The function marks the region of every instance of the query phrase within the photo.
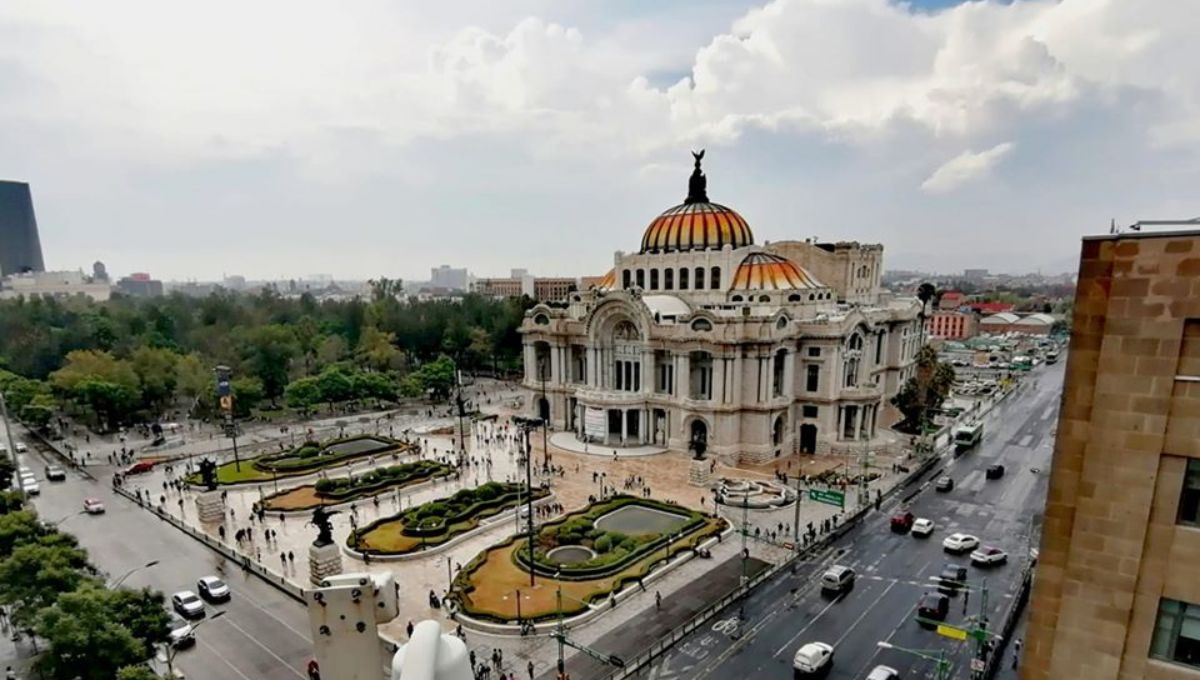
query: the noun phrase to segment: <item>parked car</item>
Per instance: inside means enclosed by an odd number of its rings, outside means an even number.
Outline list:
[[[852,568],[842,565],[834,565],[825,571],[821,578],[821,589],[824,591],[839,593],[852,587],[855,579],[856,573]]]
[[[990,546],[986,547],[982,547],[972,552],[970,557],[972,564],[979,566],[989,566],[1002,564],[1006,562],[1008,557],[1005,551],[996,547]]]
[[[924,537],[928,537],[933,533],[935,526],[933,520],[926,518],[917,518],[912,525],[911,532],[913,536]]]
[[[193,592],[184,590],[177,592],[171,596],[172,605],[176,612],[188,619],[201,618],[205,616],[205,610],[203,601]]]
[[[832,665],[834,649],[831,645],[821,642],[810,642],[802,646],[796,653],[793,660],[794,677],[801,678],[813,676],[827,672]]]
[[[86,498],[83,502],[83,508],[86,513],[91,515],[104,514],[106,510],[105,506],[101,500],[96,498]]]
[[[892,516],[890,523],[891,529],[894,532],[903,534],[908,532],[912,528],[915,518],[912,512],[902,511]]]
[[[944,621],[948,615],[949,609],[949,599],[945,594],[931,593],[927,593],[922,598],[918,607],[917,614],[919,618],[918,622],[925,626],[931,625],[920,620],[922,619],[934,621]]]
[[[873,668],[867,676],[865,680],[900,680],[901,676],[897,670],[891,667],[882,665],[878,665]]]
[[[954,489],[954,480],[948,476],[943,476],[938,478],[935,484],[935,487],[938,492],[948,492]]]
[[[939,589],[952,592],[955,592],[964,585],[967,580],[968,574],[968,570],[963,566],[958,564],[946,563],[939,575]]]
[[[133,475],[145,473],[151,471],[153,468],[155,463],[152,461],[142,461],[132,465],[128,468],[126,470],[124,474],[129,475]]]
[[[195,638],[193,632],[193,626],[187,621],[174,612],[171,612],[169,622],[169,641],[172,647],[179,649],[185,648],[195,643]]]
[[[65,470],[57,465],[48,465],[44,471],[46,479],[50,481],[65,481],[67,477]]]
[[[1005,473],[1005,467],[1000,464],[995,464],[987,467],[985,474],[986,478],[993,480],[1002,478]]]
[[[973,550],[979,546],[979,539],[973,535],[961,533],[955,533],[946,537],[943,541],[943,547],[946,552],[961,553]]]
[[[206,576],[198,580],[197,587],[200,596],[206,600],[213,602],[226,601],[230,599],[231,592],[227,584],[215,576]]]

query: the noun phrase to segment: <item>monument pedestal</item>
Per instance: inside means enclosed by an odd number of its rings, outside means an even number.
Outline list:
[[[309,556],[310,580],[315,585],[319,585],[322,580],[330,576],[341,574],[343,570],[342,565],[341,552],[335,542],[323,545],[310,545]]]
[[[205,491],[196,496],[195,502],[200,522],[204,523],[223,522],[225,514],[225,507],[221,497],[220,491]]]
[[[694,459],[690,460],[689,480],[690,485],[708,488],[710,485],[712,476],[711,471],[712,465],[710,461],[701,459]]]

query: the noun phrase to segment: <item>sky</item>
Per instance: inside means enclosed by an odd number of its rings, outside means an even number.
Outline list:
[[[1053,273],[1075,269],[1081,236],[1139,220],[1200,216],[1200,16],[1194,0],[980,0],[976,2],[867,0],[451,0],[447,2],[272,0],[174,3],[157,0],[6,0],[0,4],[0,178],[30,182],[48,268],[87,269],[99,258],[117,275],[144,270],[162,279],[287,278],[329,273],[340,278],[428,278],[429,267],[447,263],[489,277],[523,267],[538,275],[599,275],[611,268],[614,250],[636,250],[646,224],[685,196],[692,149],[705,148],[709,196],[746,217],[758,242],[810,238],[884,243],[885,267],[952,272],[966,268]]]

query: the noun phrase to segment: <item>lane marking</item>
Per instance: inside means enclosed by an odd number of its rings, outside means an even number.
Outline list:
[[[239,600],[244,599],[248,601],[251,605],[258,609],[271,618],[275,620],[294,633],[306,642],[311,644],[311,640],[306,634],[292,626],[282,619],[275,615],[257,602],[257,600],[249,594],[244,593],[239,596]],[[259,578],[248,574],[244,575],[249,578]],[[289,598],[288,602],[294,605],[294,601]],[[270,584],[262,584],[274,588]],[[242,592],[240,586],[237,592]]]
[[[839,596],[830,602],[802,628],[780,648],[774,653],[773,658],[778,657],[826,613],[831,608],[843,600],[844,596]]]
[[[833,645],[835,649],[853,632],[855,627],[869,614],[873,613],[874,608],[887,594],[895,586],[897,582],[893,582],[887,586],[884,590],[860,615],[837,640]]]
[[[253,680],[235,666],[222,654],[216,648],[197,636],[196,639],[198,645],[202,645],[210,651],[215,656],[231,669],[238,675],[246,680]],[[178,662],[174,662],[176,666],[183,665]]]
[[[272,650],[259,642],[257,638],[228,618],[222,617],[226,622],[237,630],[278,661],[285,667],[302,680],[306,680],[305,676],[303,675],[286,661],[279,656]]]

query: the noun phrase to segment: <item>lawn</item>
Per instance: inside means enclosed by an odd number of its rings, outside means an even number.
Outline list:
[[[455,472],[453,467],[439,462],[422,460],[376,469],[355,477],[323,479],[314,484],[306,484],[267,496],[259,503],[255,504],[256,509],[261,508],[267,511],[291,511],[311,509],[321,505],[342,503],[375,496],[441,476],[446,476]]]
[[[320,444],[306,442],[293,450],[282,453],[266,454],[234,462],[228,462],[218,466],[216,472],[218,485],[232,485],[254,483],[304,475],[342,465],[374,455],[385,455],[390,453],[394,459],[400,455],[414,452],[417,446],[383,437],[362,436],[338,440],[333,440]],[[187,476],[188,483],[197,486],[201,485],[201,476],[197,473]]]
[[[359,531],[357,536],[348,536],[347,545],[362,552],[383,555],[405,554],[445,543],[462,534],[477,528],[482,520],[509,510],[525,500],[521,484],[490,482],[473,489],[463,489],[448,497],[438,499],[371,523]],[[546,497],[549,493],[548,489],[534,488],[534,500]]]
[[[699,516],[703,521],[689,524],[673,539],[661,534],[639,535],[635,548],[614,560],[612,554],[630,544],[607,539],[608,550],[598,550],[597,565],[586,562],[577,565],[576,575],[570,576],[568,567],[545,573],[540,565],[534,588],[529,586],[527,543],[524,537],[513,537],[483,552],[464,568],[456,578],[450,597],[456,600],[465,614],[491,621],[513,622],[518,619],[516,592],[520,592],[520,613],[522,619],[544,620],[557,616],[556,593],[560,587],[563,593],[563,614],[572,615],[586,610],[586,603],[602,602],[613,592],[639,581],[668,556],[689,550],[728,527],[725,520],[676,507],[678,512]],[[580,527],[580,520],[600,518],[619,507],[634,504],[656,509],[662,508],[664,504],[625,497],[598,503],[539,529],[539,545],[546,532],[557,533],[562,527]],[[596,540],[612,532],[597,530],[596,539],[579,539],[590,543],[594,551]],[[535,559],[541,564],[545,551],[539,546]]]

